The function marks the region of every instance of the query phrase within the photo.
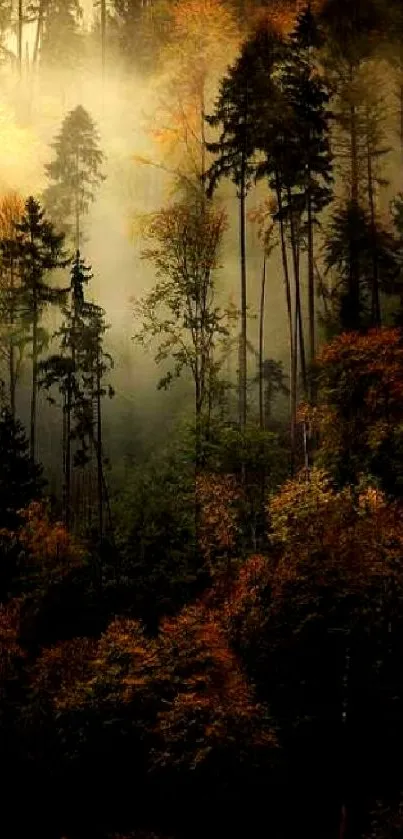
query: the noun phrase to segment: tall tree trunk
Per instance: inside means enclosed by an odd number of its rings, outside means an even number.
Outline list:
[[[359,287],[360,283],[357,247],[354,235],[350,239],[349,278],[349,300],[351,327],[355,329],[359,328],[360,314],[360,291]],[[352,103],[350,107],[350,158],[351,190],[351,201],[353,213],[357,213],[359,206],[359,185],[358,162],[358,132],[356,106]],[[353,81],[354,75],[354,69],[352,65],[350,67],[350,80]]]
[[[311,188],[308,186],[307,201],[308,247],[307,259],[308,257],[308,297],[309,319],[309,362],[312,367],[315,357],[315,333],[316,329],[315,318],[315,282],[314,259],[314,248],[313,225]],[[310,178],[310,172],[308,177]]]
[[[292,198],[291,191],[288,187],[288,201],[290,209],[289,218],[291,246],[293,265],[295,292],[295,307],[294,336],[295,348],[299,345],[301,372],[304,392],[306,393],[307,387],[305,345],[303,328],[301,299],[300,276],[299,242],[295,227],[294,217],[292,209]],[[298,368],[297,351],[294,356],[295,376],[297,382]]]
[[[98,348],[96,367],[96,399],[97,421],[97,484],[98,506],[98,516],[99,538],[102,539],[103,535],[103,469],[102,454],[103,450],[102,431],[101,396],[101,362],[99,349]]]
[[[15,296],[14,273],[13,260],[11,257],[10,272],[10,298],[9,315],[10,329],[9,352],[9,390],[10,408],[13,419],[15,420],[16,412],[16,394],[17,376],[16,355],[15,350],[13,330],[15,326],[15,321],[16,315],[15,308]]]
[[[106,60],[106,0],[100,0],[101,10],[101,54],[102,76],[102,84],[104,85],[105,80]]]
[[[64,504],[65,521],[66,527],[70,529],[71,521],[71,425],[72,403],[72,388],[71,375],[69,375],[67,395],[65,433],[66,433],[65,448],[65,506]]]
[[[22,39],[23,37],[23,0],[18,0],[18,11],[17,34],[17,44],[18,66],[19,73],[20,79],[22,75],[23,43]]]
[[[259,335],[259,411],[260,427],[263,431],[265,427],[264,394],[264,372],[263,368],[264,358],[264,324],[265,302],[266,267],[266,254],[264,254],[261,287],[260,312]]]
[[[286,302],[289,332],[290,370],[290,438],[291,460],[291,472],[294,472],[295,454],[295,437],[296,415],[296,380],[294,374],[294,357],[297,351],[297,346],[294,342],[291,289],[288,264],[286,239],[283,214],[281,187],[280,179],[278,173],[276,173],[276,194],[279,213],[280,237],[283,271],[286,295]]]
[[[39,53],[43,30],[44,17],[45,7],[47,0],[40,0],[38,11],[37,25],[36,27],[34,48],[33,55],[33,67],[35,68],[39,63]]]
[[[246,263],[246,199],[245,174],[243,174],[241,182],[239,202],[240,216],[239,215],[240,233],[240,255],[241,277],[241,323],[240,346],[240,391],[239,395],[240,413],[240,423],[241,431],[245,431],[247,411],[247,286]]]
[[[372,326],[379,327],[381,323],[380,298],[379,289],[379,273],[377,243],[377,235],[375,211],[374,183],[372,165],[372,152],[370,144],[369,125],[369,116],[367,107],[367,169],[368,191],[368,201],[370,213],[371,246],[372,254],[372,269],[373,273],[372,280],[371,313]]]
[[[33,310],[32,312],[33,324],[32,347],[32,371],[30,425],[30,452],[32,459],[35,459],[36,453],[36,427],[37,405],[38,375],[38,312],[37,293],[34,288]]]

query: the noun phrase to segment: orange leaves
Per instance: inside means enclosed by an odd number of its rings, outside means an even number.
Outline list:
[[[238,512],[237,507],[241,498],[241,491],[234,476],[209,473],[200,473],[196,479],[196,497],[200,512],[198,537],[200,546],[206,559],[210,563],[217,554],[227,554],[235,549],[237,536]]]
[[[261,709],[257,703],[234,654],[230,649],[223,630],[213,614],[198,607],[191,607],[185,611],[174,621],[165,621],[161,629],[161,651],[172,670],[171,679],[176,688],[168,707],[158,715],[158,730],[163,739],[163,751],[155,757],[160,764],[169,761],[194,769],[209,760],[210,756],[217,756],[217,751],[236,749],[237,759],[240,763],[247,749],[276,747],[276,739],[272,729],[265,727]]]
[[[381,449],[385,450],[385,445],[395,445],[394,435],[403,419],[403,341],[400,329],[383,328],[370,330],[367,334],[350,333],[342,334],[321,349],[318,359],[318,377],[322,404],[314,411],[307,412],[320,434],[321,448],[323,457],[339,463],[339,472],[347,471],[349,480],[356,480],[360,471],[377,472],[378,465],[376,459]],[[386,479],[390,479],[396,461],[391,454]]]
[[[89,638],[74,638],[74,639],[58,643],[50,648],[44,649],[34,668],[32,682],[33,690],[40,701],[50,702],[53,707],[54,711],[65,711],[72,707],[82,707],[87,698],[85,687],[91,674],[91,667],[96,651],[96,642]]]
[[[0,699],[4,691],[6,681],[14,676],[16,661],[25,655],[19,643],[20,613],[20,600],[14,599],[5,604],[0,604]]]
[[[74,567],[81,565],[83,558],[83,552],[75,543],[63,524],[59,522],[52,523],[44,506],[39,502],[32,502],[27,509],[21,512],[24,523],[19,533],[19,539],[27,554],[29,562],[44,570],[65,574]]]

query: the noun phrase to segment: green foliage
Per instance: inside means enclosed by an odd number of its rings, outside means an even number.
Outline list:
[[[81,228],[82,216],[88,213],[90,206],[95,199],[96,192],[105,178],[101,170],[105,158],[99,147],[99,136],[94,123],[87,111],[80,104],[65,117],[59,134],[52,144],[55,154],[55,159],[44,167],[50,183],[44,193],[43,200],[52,218],[65,233],[74,238],[75,250],[79,249],[82,236]]]

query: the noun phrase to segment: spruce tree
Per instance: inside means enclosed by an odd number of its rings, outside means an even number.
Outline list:
[[[207,143],[207,149],[216,156],[207,174],[209,195],[213,192],[222,177],[230,178],[235,185],[239,202],[239,228],[241,292],[240,389],[240,421],[241,429],[245,428],[247,413],[247,291],[246,236],[246,200],[248,191],[252,183],[255,170],[256,133],[255,128],[259,103],[256,88],[256,81],[261,54],[265,54],[269,76],[269,64],[275,60],[278,44],[278,39],[267,30],[261,30],[256,36],[245,44],[240,56],[232,66],[221,82],[219,95],[216,102],[214,113],[206,117],[207,121],[211,126],[220,128],[220,136],[216,142]]]
[[[103,350],[103,337],[107,328],[103,310],[98,306],[85,300],[84,288],[92,278],[91,270],[77,253],[71,271],[71,280],[69,302],[63,308],[64,319],[61,328],[54,334],[60,343],[60,351],[43,361],[40,366],[40,385],[49,392],[49,401],[56,402],[51,393],[56,386],[62,398],[63,433],[62,448],[63,478],[63,508],[66,525],[70,526],[74,512],[76,520],[80,513],[72,506],[72,471],[75,466],[84,469],[91,463],[91,453],[95,452],[97,477],[97,500],[99,532],[102,537],[104,522],[105,487],[102,429],[102,399],[106,394],[113,395],[112,389],[104,387],[103,378],[112,365],[112,357]]]
[[[11,412],[5,401],[4,394],[0,396],[0,458],[1,462],[0,475],[0,528],[15,529],[21,521],[18,514],[20,510],[26,508],[31,501],[40,498],[43,492],[44,482],[42,478],[42,467],[35,463],[29,453],[29,445],[22,424],[12,416]]]
[[[46,340],[46,334],[41,327],[41,319],[43,311],[47,305],[59,305],[65,297],[65,290],[52,286],[48,279],[52,271],[58,267],[67,265],[63,250],[64,234],[56,233],[54,227],[45,217],[40,204],[31,196],[25,204],[25,211],[21,220],[15,225],[17,233],[16,237],[24,320],[29,324],[28,340],[32,347],[32,371],[30,429],[30,455],[35,460],[37,412],[38,365]]]
[[[86,110],[80,104],[67,115],[62,125],[60,133],[52,144],[55,154],[55,159],[44,167],[50,183],[43,195],[45,205],[54,221],[73,242],[75,251],[79,250],[82,240],[82,219],[88,212],[98,189],[105,178],[101,171],[104,156],[99,146],[99,136],[95,124]]]

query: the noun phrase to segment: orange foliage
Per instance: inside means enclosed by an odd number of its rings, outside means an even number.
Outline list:
[[[20,600],[14,599],[5,604],[0,604],[0,698],[3,697],[6,682],[15,675],[15,667],[17,660],[23,657],[24,653],[18,641],[20,624]]]
[[[55,711],[61,711],[73,706],[77,707],[82,702],[85,686],[91,673],[91,665],[96,653],[96,641],[92,639],[83,637],[61,642],[43,650],[35,665],[32,675],[32,683],[33,691],[40,701],[50,702]]]
[[[19,539],[27,554],[29,562],[38,566],[45,571],[65,574],[73,568],[81,565],[83,558],[83,552],[74,541],[62,523],[58,522],[54,523],[50,521],[46,508],[41,502],[32,502],[27,509],[21,512],[24,523],[18,535]]]
[[[169,676],[169,684],[174,686],[175,690],[167,707],[158,715],[158,730],[163,739],[163,748],[156,758],[158,763],[172,762],[184,765],[192,769],[208,760],[210,754],[218,750],[236,748],[236,759],[241,762],[246,749],[274,748],[277,744],[273,730],[265,725],[263,710],[254,699],[252,691],[241,669],[235,654],[230,650],[224,631],[214,615],[198,607],[190,607],[174,620],[165,620],[161,628],[160,645],[165,667]]]
[[[307,421],[319,432],[322,449],[326,455],[344,458],[343,452],[348,451],[365,468],[365,462],[361,457],[376,451],[403,419],[403,345],[402,334],[398,328],[371,329],[366,335],[353,332],[342,334],[323,347],[317,359],[321,400],[317,408],[303,407],[299,416]]]
[[[213,559],[219,554],[228,555],[236,546],[238,515],[237,507],[241,498],[241,491],[234,476],[211,473],[201,473],[196,478],[196,497],[199,508],[199,523],[198,538],[201,549],[207,561],[211,564]]]

